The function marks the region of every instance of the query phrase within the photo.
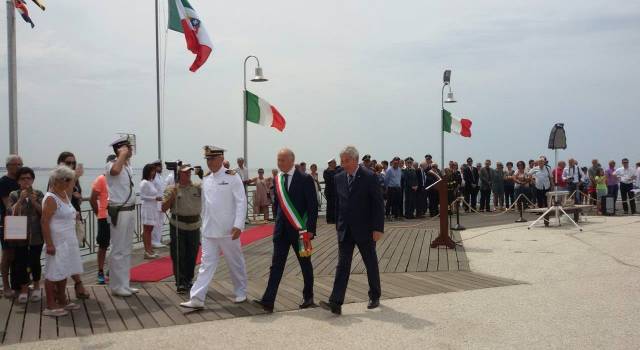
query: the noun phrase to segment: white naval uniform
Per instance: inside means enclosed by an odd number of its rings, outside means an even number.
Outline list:
[[[165,217],[165,213],[161,209],[161,203],[163,202],[158,202],[159,206],[157,212],[158,218],[154,227],[152,233],[151,241],[152,245],[158,245],[162,244],[161,240],[162,236],[162,231]],[[161,197],[166,187],[165,185],[165,181],[160,174],[156,174],[155,179],[154,177],[153,183]]]
[[[227,263],[233,284],[236,297],[246,297],[247,276],[244,258],[241,247],[240,239],[232,240],[231,231],[234,226],[244,231],[247,202],[244,187],[239,174],[228,174],[226,168],[222,167],[219,171],[206,176],[202,182],[202,225],[201,234],[202,256],[197,278],[190,292],[190,297],[201,302],[205,301],[208,286],[213,278],[222,252]]]
[[[120,211],[117,220],[117,225],[114,226],[109,216],[111,239],[111,249],[109,257],[110,275],[109,286],[112,291],[121,290],[128,290],[130,286],[130,260],[133,241],[133,236],[135,228],[136,210],[130,211]],[[129,195],[133,190],[130,186],[134,175],[133,170],[129,164],[125,165],[118,176],[111,176],[110,171],[115,162],[109,162],[106,167],[106,179],[108,184],[109,198],[109,206],[119,206],[123,204],[126,206],[135,205],[136,196],[134,192]]]

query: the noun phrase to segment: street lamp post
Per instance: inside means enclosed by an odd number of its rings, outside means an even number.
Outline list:
[[[443,77],[443,84],[441,98],[441,158],[441,169],[445,169],[444,156],[444,111],[445,111],[444,107],[444,103],[453,103],[457,102],[454,97],[453,93],[451,89],[450,81],[451,75],[451,70],[445,70]],[[445,101],[444,95],[444,91],[447,86],[449,87],[449,91],[447,95],[447,99]]]
[[[247,122],[246,118],[247,110],[247,99],[246,95],[247,87],[247,77],[246,73],[247,69],[247,63],[250,58],[254,58],[257,62],[257,66],[255,69],[255,77],[250,80],[253,82],[265,82],[269,79],[264,78],[261,66],[258,57],[252,55],[248,55],[244,60],[244,72],[243,76],[244,80],[243,101],[243,156],[245,163],[246,167],[248,163],[247,156],[248,158],[247,133]]]

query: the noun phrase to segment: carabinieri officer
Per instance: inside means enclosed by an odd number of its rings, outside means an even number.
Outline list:
[[[239,303],[246,302],[247,274],[239,237],[244,228],[247,204],[243,183],[239,175],[234,171],[228,170],[222,166],[224,159],[224,150],[220,148],[211,146],[204,146],[204,152],[208,167],[211,173],[204,178],[202,184],[202,242],[202,262],[199,269],[197,278],[190,292],[190,300],[180,304],[182,307],[198,309],[203,308],[209,284],[213,278],[222,252],[229,268],[232,281],[234,286],[235,302]]]

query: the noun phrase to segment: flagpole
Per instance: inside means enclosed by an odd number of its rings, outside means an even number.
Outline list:
[[[268,81],[262,75],[262,71],[258,57],[253,55],[249,55],[244,59],[243,70],[244,87],[243,96],[243,157],[245,166],[248,167],[248,163],[247,158],[248,158],[247,125],[247,108],[248,110],[246,93],[247,89],[247,76],[246,78],[247,63],[250,58],[254,58],[257,62],[256,75],[251,81],[254,82],[261,82]]]
[[[445,169],[444,158],[444,90],[448,83],[444,83],[442,88],[441,101],[441,117],[440,115],[441,123],[441,129],[440,127],[441,135],[441,160],[440,169]]]
[[[7,40],[8,72],[8,100],[9,114],[9,150],[10,154],[18,154],[18,139],[17,102],[17,85],[16,54],[16,38],[15,15],[15,10],[13,0],[6,0],[7,14]]]
[[[162,142],[161,127],[160,86],[160,78],[159,55],[159,36],[158,1],[160,0],[155,0],[155,24],[156,64],[156,90],[157,112],[157,140],[158,144],[157,148],[158,154],[158,159],[162,161]]]

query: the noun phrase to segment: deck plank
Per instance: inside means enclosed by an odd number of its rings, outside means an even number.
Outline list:
[[[153,328],[159,327],[159,325],[153,317],[138,298],[139,293],[125,299],[133,313],[141,324],[144,329]]]
[[[167,298],[168,302],[173,303],[178,310],[181,311],[184,316],[190,323],[194,323],[203,322],[204,318],[200,315],[199,315],[197,310],[193,311],[179,306],[180,303],[188,300],[188,298],[177,294],[175,290],[168,284],[163,283],[163,284],[158,285],[158,290]]]
[[[173,302],[166,298],[159,288],[160,284],[146,284],[144,287],[147,292],[157,305],[158,305],[159,309],[163,310],[171,320],[174,323],[179,325],[188,324],[189,320],[184,316],[183,312],[177,304]]]
[[[93,287],[87,286],[87,291],[93,296],[85,301],[85,305],[87,310],[87,316],[94,334],[108,333],[109,329],[105,318],[100,307],[98,300],[96,299]]]
[[[43,292],[42,302],[40,309],[41,318],[40,325],[40,340],[49,340],[58,338],[58,333],[57,318],[53,317],[47,316],[42,315],[42,313],[46,308],[46,299]]]
[[[125,324],[110,296],[108,292],[106,287],[97,286],[93,288],[94,294],[100,306],[102,311],[108,327],[111,332],[125,331],[127,328]]]
[[[26,314],[24,322],[22,335],[21,342],[28,342],[35,341],[39,340],[40,334],[40,326],[41,310],[42,299],[37,302],[33,302],[29,301],[27,305]]]
[[[14,344],[19,343],[22,335],[23,324],[26,313],[25,306],[17,303],[17,297],[11,300],[13,301],[10,311],[6,328],[6,332],[3,344]]]

